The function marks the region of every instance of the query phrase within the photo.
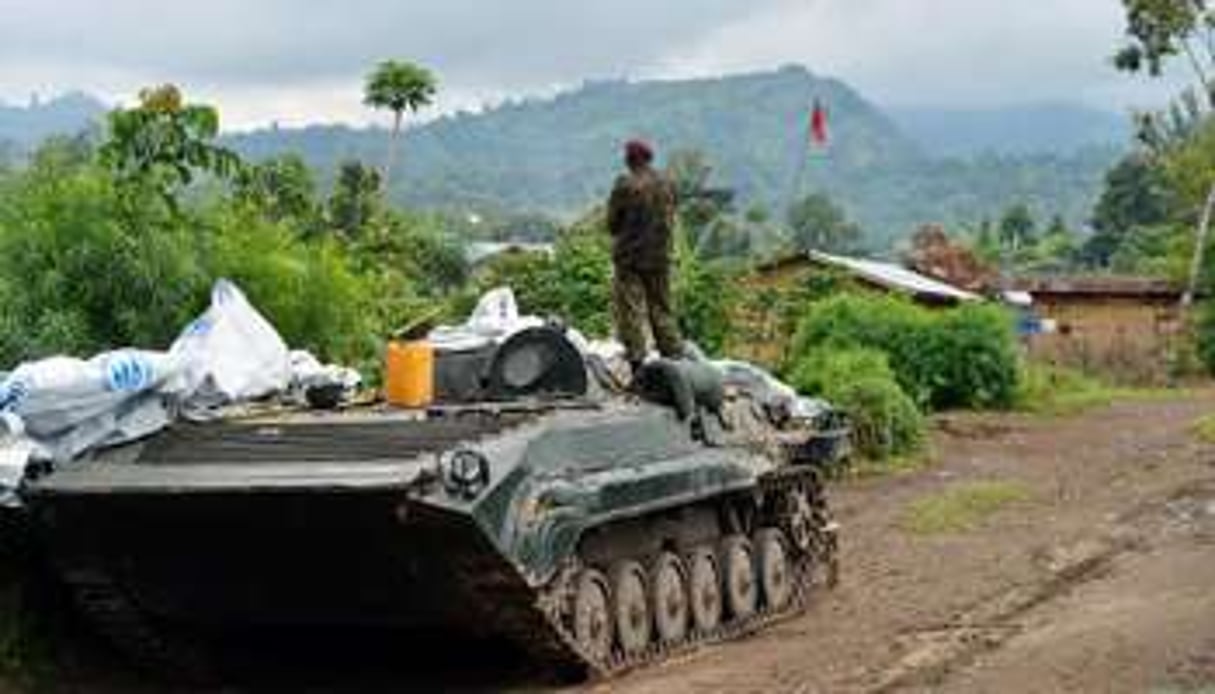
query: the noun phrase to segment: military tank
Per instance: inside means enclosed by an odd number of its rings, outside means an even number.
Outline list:
[[[151,439],[105,451],[31,481],[24,492],[34,526],[57,572],[100,631],[141,663],[183,672],[199,662],[185,635],[220,634],[232,628],[344,625],[421,629],[435,627],[510,638],[545,668],[565,676],[609,676],[702,644],[743,635],[802,610],[817,588],[834,583],[837,544],[818,466],[794,462],[748,397],[682,387],[641,397],[599,392],[592,369],[572,369],[568,344],[535,333],[493,358],[485,378],[487,400],[406,413],[375,405],[330,412],[272,412],[205,423],[181,423]],[[667,364],[656,370],[658,383],[680,378],[681,365]]]

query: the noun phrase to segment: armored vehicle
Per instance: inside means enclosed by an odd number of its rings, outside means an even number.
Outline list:
[[[498,360],[486,381],[511,397],[407,413],[372,405],[333,412],[278,412],[197,424],[183,422],[148,440],[106,451],[31,481],[24,495],[56,570],[101,631],[143,663],[183,667],[178,635],[282,625],[358,625],[415,628],[439,627],[509,637],[543,665],[565,674],[607,676],[707,641],[733,638],[801,610],[816,587],[830,583],[835,569],[835,533],[816,466],[792,462],[755,405],[744,396],[698,401],[691,412],[635,396],[601,395],[576,377],[555,390],[527,391],[549,368],[532,355]]]

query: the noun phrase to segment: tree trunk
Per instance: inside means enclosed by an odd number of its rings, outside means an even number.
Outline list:
[[[397,151],[403,114],[401,111],[394,111],[394,123],[391,133],[386,162],[383,168],[383,174],[382,189],[387,200],[391,182],[391,176],[394,163],[397,157]]]
[[[1189,279],[1185,293],[1183,294],[1181,306],[1184,320],[1184,312],[1190,308],[1198,290],[1198,285],[1204,262],[1204,256],[1212,218],[1212,214],[1215,209],[1215,184],[1210,190],[1202,213],[1197,233],[1196,246],[1192,258]]]

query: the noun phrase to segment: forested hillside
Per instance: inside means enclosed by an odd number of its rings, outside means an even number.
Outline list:
[[[8,150],[12,153],[27,152],[48,136],[58,134],[73,134],[101,121],[107,109],[103,103],[87,94],[73,92],[42,102],[35,100],[25,106],[11,106],[0,103],[0,150]]]
[[[551,99],[518,100],[483,113],[448,116],[406,134],[401,174],[393,184],[392,199],[414,205],[478,211],[533,210],[572,217],[603,197],[618,167],[617,148],[623,139],[639,134],[657,141],[662,151],[699,150],[714,165],[713,185],[735,189],[741,206],[761,205],[778,215],[790,199],[798,165],[803,165],[802,192],[822,190],[837,198],[866,231],[866,244],[880,248],[923,222],[972,223],[1017,202],[1029,201],[1042,218],[1059,213],[1076,226],[1086,221],[1104,172],[1119,154],[1114,146],[1048,153],[947,158],[910,138],[882,111],[842,82],[818,77],[802,68],[789,67],[773,72],[699,80],[644,82],[595,82]],[[297,151],[322,172],[332,172],[343,158],[382,161],[386,136],[382,131],[334,127],[314,127],[296,130],[266,130],[231,138],[234,147],[252,158]],[[816,98],[829,110],[830,144],[822,150],[810,146],[808,134],[809,109]],[[1039,118],[1037,127],[1049,129],[1048,122]]]
[[[698,80],[635,82],[593,82],[552,98],[521,99],[481,112],[449,115],[407,131],[389,197],[399,204],[464,212],[537,212],[573,219],[602,198],[618,169],[618,145],[636,134],[655,140],[663,154],[692,149],[704,154],[714,169],[710,185],[735,190],[739,208],[764,207],[771,216],[782,217],[801,165],[800,192],[828,192],[865,231],[865,244],[880,251],[921,223],[973,224],[1019,202],[1028,202],[1041,220],[1060,214],[1074,227],[1086,223],[1104,173],[1119,155],[1118,132],[1106,114],[1062,107],[963,113],[925,110],[885,112],[841,82],[816,76],[799,66],[776,71]],[[229,135],[225,141],[251,160],[286,153],[301,154],[328,187],[341,163],[352,158],[379,165],[384,159],[388,134],[383,129],[322,125],[293,129],[274,128]],[[11,140],[9,157],[49,133],[74,131],[101,115],[103,106],[88,97],[72,95],[28,109],[0,108],[0,142]],[[811,146],[807,132],[810,107],[817,98],[829,112],[830,144],[822,150]],[[1003,134],[1006,147],[989,146]]]

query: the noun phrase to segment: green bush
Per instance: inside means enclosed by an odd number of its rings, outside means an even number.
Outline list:
[[[843,383],[829,395],[834,405],[848,413],[852,427],[852,440],[857,453],[865,458],[882,459],[915,453],[922,448],[925,436],[925,426],[923,416],[915,404],[893,380],[880,377],[865,377]]]
[[[213,216],[208,253],[204,261],[209,278],[226,277],[236,282],[292,348],[307,349],[327,359],[354,361],[367,357],[375,348],[374,336],[386,332],[377,321],[371,302],[382,299],[370,279],[353,273],[341,248],[331,240],[302,241],[291,226],[244,213],[221,210]]]
[[[680,330],[685,339],[693,341],[707,354],[721,354],[731,328],[730,320],[731,290],[732,285],[724,269],[693,258],[683,260],[679,263],[674,280],[673,297]]]
[[[5,318],[0,324],[0,364],[10,364],[60,351],[81,353],[130,344],[163,348],[198,310],[208,282],[200,258],[198,236],[177,221],[154,195],[139,204],[118,190],[105,174],[88,166],[73,171],[43,171],[35,168],[22,177],[0,210],[0,274],[8,288],[4,306]]]
[[[371,303],[385,300],[367,277],[356,273],[335,241],[304,241],[290,222],[271,222],[247,208],[215,195],[208,196],[200,209],[170,209],[157,193],[136,187],[119,188],[108,173],[85,162],[70,168],[32,168],[7,185],[0,211],[0,369],[55,353],[83,355],[127,345],[163,349],[206,305],[211,284],[221,276],[236,280],[293,347],[305,348],[331,359],[354,360],[374,352],[375,316]]]
[[[885,353],[877,350],[864,348],[835,349],[830,348],[816,348],[804,355],[790,373],[789,383],[800,392],[830,398],[846,384],[868,378],[896,380]]]
[[[853,425],[853,445],[862,457],[880,459],[913,453],[921,447],[925,438],[923,417],[914,403],[898,385],[885,353],[872,349],[858,348],[848,349],[820,348],[808,352],[791,372],[790,383],[801,392],[824,397],[849,414]]]
[[[1018,359],[1015,334],[1011,317],[1002,307],[988,305],[967,305],[939,314],[934,327],[934,355],[937,360],[933,370],[931,406],[936,409],[963,408],[1006,408],[1014,405],[1018,386]]]
[[[841,294],[810,305],[803,317],[794,338],[788,370],[801,362],[805,356],[816,351],[866,348],[884,352],[900,386],[920,407],[928,409],[1008,407],[1014,403],[1017,381],[1015,338],[1010,317],[1001,308],[993,306],[971,306],[933,311],[896,297],[861,294]]]
[[[1198,355],[1202,362],[1210,373],[1215,374],[1215,301],[1208,300],[1199,305],[1196,329],[1196,338]]]

